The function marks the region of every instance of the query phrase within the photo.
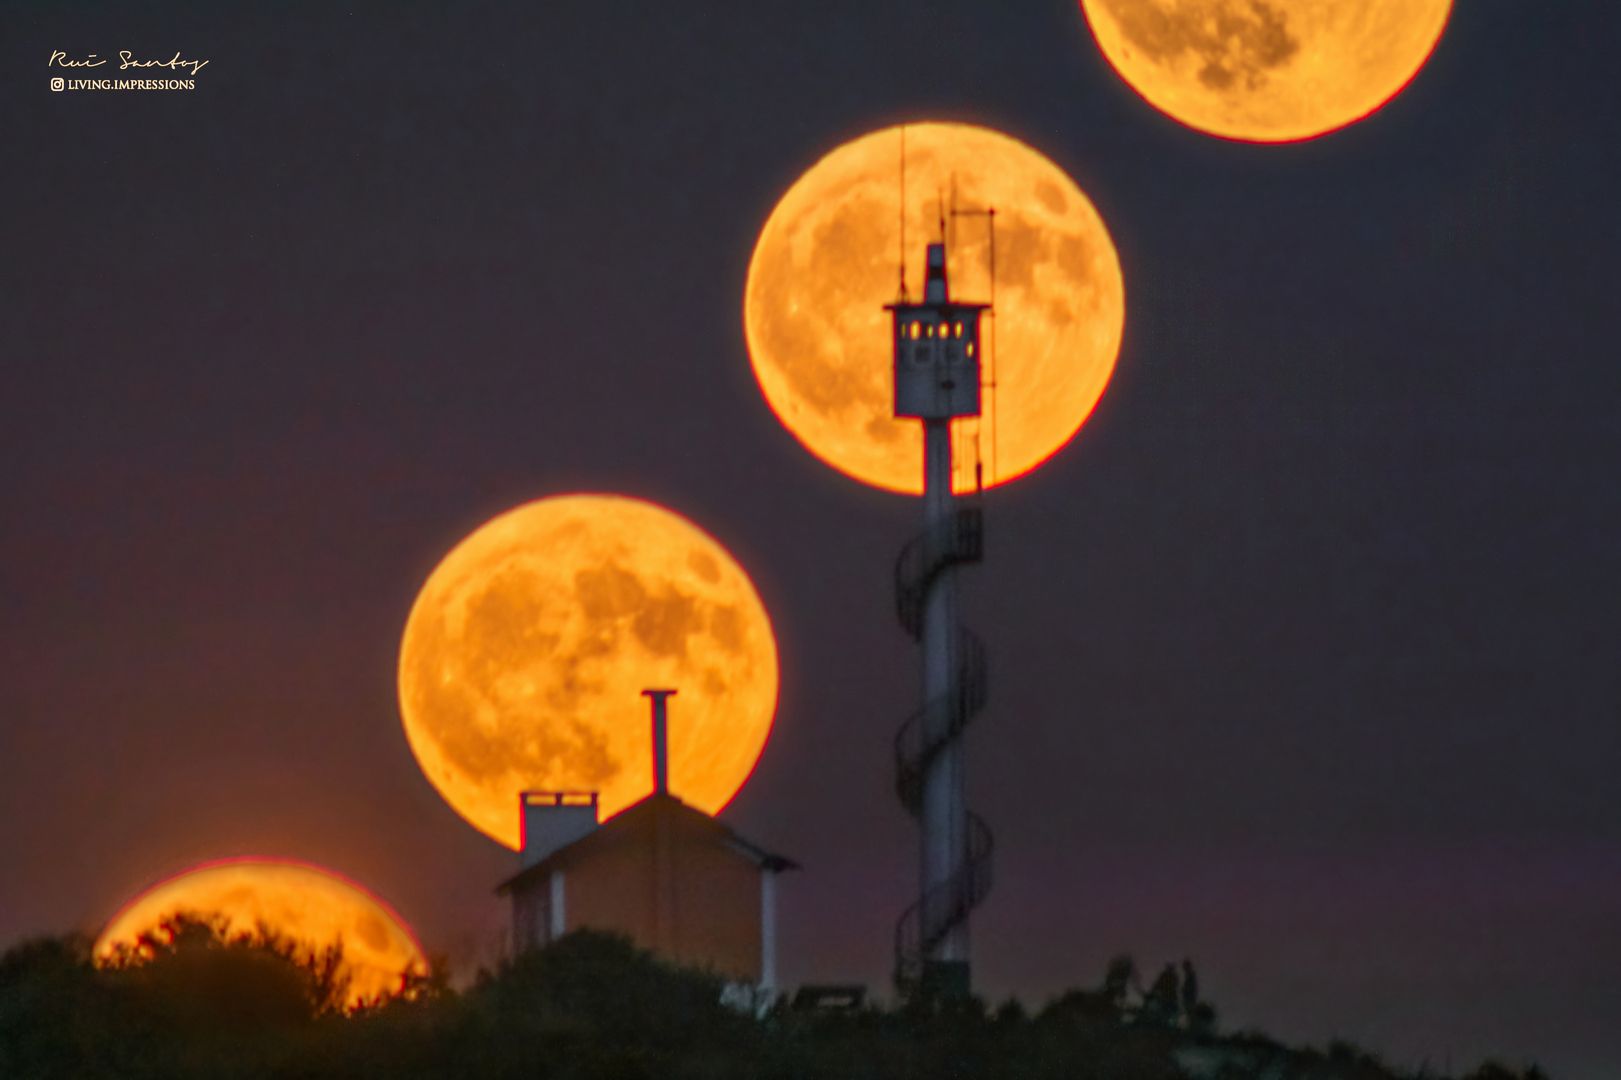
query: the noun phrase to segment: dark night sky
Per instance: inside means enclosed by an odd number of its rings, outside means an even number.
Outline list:
[[[1095,982],[1108,955],[1129,949],[1149,968],[1191,954],[1226,1023],[1314,1041],[1345,1035],[1406,1064],[1538,1059],[1566,1078],[1600,1078],[1621,1067],[1621,664],[1617,273],[1615,18],[1606,5],[1466,0],[1416,83],[1373,119],[1318,141],[1272,149],[1213,140],[1165,120],[1114,79],[1070,0],[821,1],[797,4],[96,4],[12,5],[5,16],[3,317],[0,321],[0,942],[95,925],[143,884],[208,857],[254,852],[310,859],[368,883],[461,963],[487,958],[505,915],[490,893],[512,857],[457,819],[417,771],[395,713],[394,650],[417,585],[451,544],[492,514],[545,494],[594,489],[640,495],[690,515],[740,556],[774,616],[784,665],[778,725],[755,775],[723,817],[807,867],[784,886],[785,977],[886,983],[892,922],[913,886],[914,834],[890,787],[889,739],[916,696],[914,649],[891,617],[890,561],[918,522],[917,504],[845,481],[803,452],[762,403],[743,350],[739,299],[756,232],[785,186],[839,141],[900,119],[962,119],[996,127],[1040,147],[1087,189],[1117,240],[1127,283],[1126,343],[1111,388],[1082,434],[1042,470],[988,499],[988,561],[964,579],[968,617],[992,646],[993,704],[970,737],[971,799],[999,834],[998,890],[975,922],[976,979],[993,998]],[[49,93],[45,60],[53,49],[208,57],[194,93]]]

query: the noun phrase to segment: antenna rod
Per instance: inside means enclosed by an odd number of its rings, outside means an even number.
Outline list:
[[[906,233],[905,178],[906,155],[905,150],[905,132],[906,124],[901,124],[900,129],[899,194],[898,207],[900,244],[898,258],[899,298],[903,303],[908,299],[905,278],[905,237]]]
[[[997,348],[997,325],[999,321],[996,306],[996,246],[995,207],[989,206],[987,212],[989,231],[989,245],[991,336],[991,353],[988,366],[990,378],[990,419],[991,451],[990,456],[992,483],[996,482],[998,461],[997,453],[999,429],[997,421],[997,406],[999,398],[996,369],[999,354]]]
[[[996,262],[996,210],[993,205],[980,209],[959,209],[956,203],[955,173],[952,172],[952,184],[951,229],[955,230],[957,216],[982,217],[987,220],[989,247],[990,302],[985,315],[989,320],[989,339],[983,367],[984,375],[981,385],[987,392],[986,413],[980,418],[981,430],[988,430],[990,438],[989,464],[993,484],[997,475],[998,428],[996,410],[998,385],[996,375],[998,322],[996,304],[997,283]],[[978,461],[980,447],[976,435],[975,453]]]

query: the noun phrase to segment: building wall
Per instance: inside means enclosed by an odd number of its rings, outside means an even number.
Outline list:
[[[752,859],[718,842],[713,834],[679,826],[680,822],[662,822],[617,836],[592,850],[589,857],[567,861],[565,916],[567,930],[585,927],[624,932],[639,944],[680,963],[709,968],[730,978],[756,982],[760,975],[760,870]]]
[[[655,933],[652,866],[648,851],[630,837],[618,836],[594,849],[588,859],[570,860],[565,869],[565,931],[587,928],[623,932],[643,946],[653,947]]]
[[[550,919],[550,902],[548,882],[543,881],[540,887],[513,891],[512,899],[514,947],[518,951],[547,944]]]
[[[673,902],[677,940],[671,954],[684,963],[711,967],[724,975],[755,983],[760,977],[761,926],[760,921],[760,870],[751,859],[711,841],[707,844],[683,847],[674,862],[676,869]]]
[[[552,939],[553,924],[553,872],[539,876],[522,887],[513,889],[511,896],[513,919],[513,942],[515,951],[544,946]]]

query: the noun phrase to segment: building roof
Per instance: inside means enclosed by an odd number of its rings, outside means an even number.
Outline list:
[[[541,860],[498,885],[495,890],[499,895],[542,880],[553,870],[590,855],[596,850],[615,841],[624,834],[639,832],[662,820],[691,832],[710,834],[716,843],[730,848],[753,861],[763,870],[774,872],[799,868],[798,864],[784,856],[773,854],[744,839],[722,822],[667,793],[656,792],[610,818],[593,831],[551,853]]]

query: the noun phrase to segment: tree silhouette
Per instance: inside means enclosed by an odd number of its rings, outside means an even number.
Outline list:
[[[662,1080],[1183,1080],[1192,1075],[1228,1080],[1416,1080],[1431,1073],[1401,1073],[1347,1042],[1333,1042],[1323,1051],[1292,1049],[1257,1033],[1219,1036],[1190,960],[1164,970],[1145,994],[1129,956],[1113,958],[1096,988],[1062,992],[1033,1017],[1014,999],[990,1012],[976,999],[950,1008],[795,1009],[784,1003],[761,1018],[723,1006],[718,976],[670,965],[621,937],[582,931],[513,958],[460,992],[447,985],[443,964],[407,985],[406,994],[359,1009],[347,1008],[340,952],[312,952],[264,930],[232,935],[217,918],[178,918],[98,967],[82,937],[27,942],[0,956],[0,1077],[45,1080],[90,1078],[340,1080],[370,1076]],[[1536,1066],[1520,1072],[1489,1061],[1461,1080],[1548,1080]]]
[[[235,1015],[296,1020],[346,1011],[349,1007],[350,978],[341,941],[322,948],[303,944],[261,922],[252,931],[231,932],[226,917],[212,913],[178,912],[140,934],[133,944],[119,944],[103,962],[106,967],[145,984],[180,1008],[189,1002],[202,1009],[217,1011],[220,1022],[230,1022]]]

